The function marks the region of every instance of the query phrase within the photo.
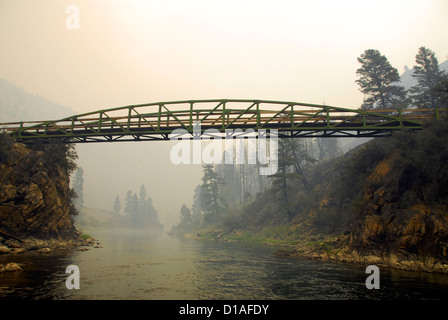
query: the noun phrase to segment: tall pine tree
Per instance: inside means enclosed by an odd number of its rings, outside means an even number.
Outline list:
[[[221,188],[223,181],[216,172],[213,164],[205,164],[203,167],[203,176],[202,180],[200,198],[201,196],[201,207],[204,212],[204,218],[206,222],[212,222],[213,218],[219,216],[225,206],[221,194]]]
[[[431,92],[437,97],[438,101],[442,107],[447,108],[448,108],[448,74],[444,73],[439,82],[432,88],[431,87]]]
[[[420,108],[435,108],[440,107],[441,104],[437,95],[432,89],[436,87],[442,79],[443,73],[439,68],[439,64],[434,52],[422,46],[419,50],[416,56],[416,64],[414,67],[414,72],[412,75],[417,81],[417,85],[411,88],[410,91],[412,99],[415,105]]]
[[[186,227],[190,225],[192,221],[192,217],[191,210],[184,204],[183,204],[180,211],[180,224],[185,227]]]
[[[126,217],[131,218],[132,216],[132,199],[133,201],[132,192],[131,190],[128,190],[126,194],[125,202],[124,211]]]
[[[356,82],[360,87],[360,90],[366,97],[362,106],[363,109],[396,109],[406,107],[406,92],[404,88],[397,84],[400,79],[397,69],[393,68],[385,56],[381,55],[380,51],[372,49],[368,49],[358,58],[358,62],[361,63],[361,67],[356,72],[359,78]]]
[[[121,203],[118,195],[115,199],[113,206],[113,211],[114,215],[120,215],[121,213]]]
[[[288,138],[284,138],[279,140],[278,149],[278,172],[272,176],[273,182],[273,186],[276,186],[283,201],[287,204],[288,202],[288,182],[295,179],[301,180],[305,188],[309,188],[305,177],[301,168],[301,162],[315,162],[308,154],[304,145],[299,139]]]

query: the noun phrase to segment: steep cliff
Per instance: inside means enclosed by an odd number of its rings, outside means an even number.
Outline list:
[[[55,144],[36,146],[31,148],[21,144],[8,141],[7,137],[3,136],[0,151],[0,230],[21,239],[31,237],[44,239],[65,238],[75,237],[78,233],[74,225],[73,215],[74,211],[71,201],[69,182],[70,173],[74,166],[73,158],[75,157],[72,149],[68,146]]]
[[[360,213],[354,222],[351,232],[349,247],[364,255],[375,254],[394,254],[408,260],[430,261],[442,269],[441,265],[448,263],[448,148],[448,127],[446,123],[431,124],[423,131],[417,134],[402,134],[391,139],[386,149],[386,155],[374,168],[371,173],[366,179],[366,184],[362,191],[363,195]]]

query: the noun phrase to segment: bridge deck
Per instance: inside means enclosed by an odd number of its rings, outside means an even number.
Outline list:
[[[18,141],[24,142],[47,141],[60,138],[65,143],[79,143],[113,141],[148,140],[168,140],[175,129],[184,129],[192,138],[198,128],[197,124],[200,123],[200,132],[210,129],[216,129],[215,133],[225,134],[226,131],[240,129],[244,130],[251,129],[255,131],[266,129],[268,135],[270,129],[277,129],[280,137],[370,137],[390,135],[393,131],[405,129],[418,130],[422,128],[425,121],[438,118],[448,110],[440,109],[366,110],[352,109],[292,102],[257,100],[227,100],[203,100],[162,102],[122,107],[97,111],[49,121],[35,121],[0,123],[0,129],[9,133]]]

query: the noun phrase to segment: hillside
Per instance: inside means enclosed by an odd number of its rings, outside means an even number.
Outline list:
[[[42,120],[57,119],[76,114],[74,111],[66,107],[50,101],[40,96],[28,93],[23,89],[5,80],[0,78],[0,122],[6,122],[36,120]]]
[[[434,271],[448,273],[448,121],[440,120],[429,124],[421,132],[400,132],[389,138],[373,139],[339,158],[307,168],[305,174],[309,183],[309,190],[304,189],[303,184],[291,181],[288,188],[288,203],[283,202],[274,188],[261,193],[251,202],[244,205],[237,214],[228,214],[217,228],[198,231],[195,236],[201,238],[216,238],[226,240],[251,240],[269,244],[288,245],[288,249],[279,252],[285,255],[305,255],[313,258],[337,260],[356,263],[385,265],[403,269]]]

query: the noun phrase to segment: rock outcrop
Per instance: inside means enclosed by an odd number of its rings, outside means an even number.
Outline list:
[[[415,178],[415,173],[410,166],[403,166],[401,161],[396,158],[392,151],[389,156],[379,163],[368,178],[369,185],[364,191],[363,201],[364,205],[362,210],[351,231],[349,248],[353,249],[364,256],[373,255],[381,256],[385,261],[396,260],[409,260],[414,265],[421,265],[423,270],[427,264],[445,266],[437,268],[448,272],[448,208],[445,197],[440,196],[432,202],[424,195],[432,193],[431,189],[438,181],[429,181],[425,183]],[[393,170],[393,182],[389,177]]]
[[[0,230],[19,238],[37,237],[45,239],[54,238],[70,238],[79,235],[74,225],[72,206],[70,197],[69,174],[63,163],[56,162],[56,154],[48,154],[44,151],[32,149],[18,143],[10,143],[7,148],[6,153],[3,149],[3,156],[0,162]]]

